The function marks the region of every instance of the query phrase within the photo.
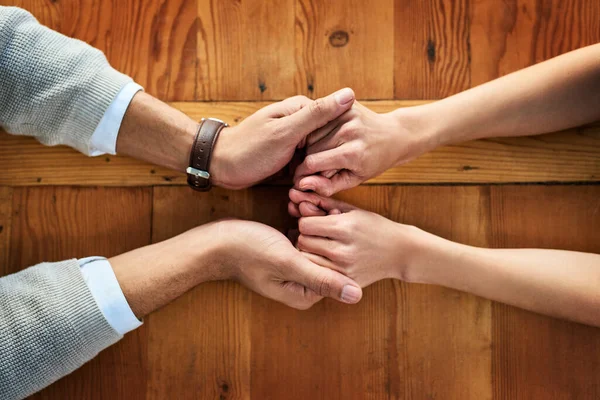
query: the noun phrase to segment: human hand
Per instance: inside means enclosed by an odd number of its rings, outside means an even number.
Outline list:
[[[363,294],[358,284],[342,274],[318,265],[305,258],[282,233],[266,225],[251,221],[237,220],[222,220],[213,223],[207,228],[211,229],[210,236],[220,244],[218,261],[224,274],[223,279],[235,279],[255,292],[298,309],[307,309],[323,297],[328,297],[350,304],[357,303]]]
[[[251,186],[277,173],[292,159],[296,148],[304,147],[306,136],[324,126],[348,110],[354,102],[354,92],[348,87],[326,97],[315,100],[311,100],[304,96],[296,96],[262,108],[236,126],[225,128],[221,131],[213,150],[210,168],[213,183],[218,186],[230,189],[239,189]]]
[[[292,216],[299,217],[299,234],[297,246],[308,259],[319,265],[341,272],[354,280],[363,287],[385,278],[393,278],[409,281],[416,280],[410,267],[418,246],[428,234],[414,227],[397,223],[371,212],[365,211],[341,201],[320,196],[316,194],[291,189],[289,195],[291,200],[287,208]]]
[[[307,141],[307,155],[303,162],[296,170],[294,179],[295,187],[303,191],[310,190],[327,197],[341,191],[354,187],[367,180],[380,174],[389,168],[410,161],[435,146],[420,127],[421,119],[416,117],[413,111],[418,107],[401,109],[380,115],[355,101],[353,106],[350,110],[308,136]]]

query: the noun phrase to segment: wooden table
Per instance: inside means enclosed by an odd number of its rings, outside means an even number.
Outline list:
[[[338,398],[365,399],[595,399],[600,398],[600,330],[542,316],[445,288],[383,280],[366,289],[360,305],[348,306],[326,300],[303,312],[286,308],[230,282],[207,283],[145,319],[145,325],[80,369],[33,397],[53,399],[327,399]],[[578,47],[600,41],[600,4],[595,0],[427,0],[334,1],[330,0],[143,0],[99,1],[0,0],[0,4],[24,6],[48,26],[101,48],[115,67],[134,77],[149,92],[196,118],[209,115],[236,123],[266,103],[300,93],[314,98],[350,85],[367,105],[379,112],[441,98]],[[559,248],[600,253],[600,126],[594,125],[538,137],[479,141],[439,149],[403,167],[389,171],[365,185],[341,194],[340,198],[398,221],[415,225],[447,238],[477,246]],[[45,148],[31,139],[0,134],[0,276],[42,261],[97,255],[110,256],[170,237],[199,224],[226,216],[254,219],[285,230],[295,223],[286,213],[286,185],[279,184],[235,192],[218,189],[201,195],[185,188],[183,175],[123,157],[87,158],[67,148]]]

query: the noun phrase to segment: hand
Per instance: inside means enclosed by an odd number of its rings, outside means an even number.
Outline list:
[[[390,113],[378,114],[355,101],[353,108],[347,112],[310,135],[307,139],[307,155],[304,161],[296,170],[294,179],[295,187],[303,191],[311,190],[328,197],[340,191],[354,187],[367,180],[380,174],[389,168],[409,161],[433,147],[427,143],[426,137],[419,128],[420,119],[414,117],[411,109],[399,109]]]
[[[299,218],[299,234],[297,246],[307,258],[319,265],[341,272],[354,280],[363,287],[385,278],[392,278],[413,281],[409,267],[422,232],[417,228],[396,223],[377,214],[365,211],[343,202],[314,194],[291,189],[288,208],[291,215]]]
[[[261,223],[239,220],[221,220],[199,229],[210,229],[212,238],[221,244],[218,259],[226,278],[237,280],[255,292],[298,309],[307,309],[323,297],[329,297],[350,304],[357,303],[363,295],[360,286],[344,275],[315,264],[304,257],[300,253],[284,235],[275,229]]]
[[[263,108],[247,118],[237,126],[223,129],[218,138],[213,151],[210,168],[214,184],[229,189],[239,189],[251,186],[277,173],[289,163],[293,156],[296,148],[304,147],[306,136],[341,115],[351,107],[354,101],[354,92],[348,87],[328,96],[314,101],[302,96],[295,96]]]

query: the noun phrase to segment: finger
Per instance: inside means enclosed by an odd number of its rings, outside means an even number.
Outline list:
[[[298,205],[297,206],[301,217],[302,216],[326,216],[327,212],[321,209],[313,204],[309,202],[303,202]]]
[[[304,159],[303,163],[298,166],[295,171],[295,178],[297,178],[310,175],[324,171],[337,170],[344,169],[350,167],[349,162],[349,154],[346,150],[346,146],[341,146],[333,149],[318,153],[309,155]]]
[[[340,121],[341,117],[329,122],[324,126],[309,134],[306,138],[306,146],[310,146],[318,142],[324,138],[337,129],[340,125],[342,121]]]
[[[296,218],[300,218],[302,215],[299,209],[299,205],[291,201],[289,202],[288,203],[288,212],[291,216]]]
[[[282,282],[279,282],[279,287],[282,293],[279,297],[280,301],[295,309],[304,310],[308,309],[317,302],[321,300],[323,296],[318,296],[315,292],[296,282],[290,281],[286,281]]]
[[[320,296],[332,298],[350,304],[354,304],[361,300],[362,295],[362,291],[359,285],[351,279],[338,272],[318,265],[310,261],[304,257],[295,257],[295,265],[291,273],[294,276],[290,279],[305,286],[313,291]]]
[[[327,258],[333,261],[336,257],[336,254],[340,244],[333,240],[320,236],[311,236],[301,233],[298,238],[297,245],[299,250],[319,255]]]
[[[309,192],[305,192],[292,188],[289,192],[290,201],[296,204],[300,204],[303,202],[308,202],[313,204],[324,211],[329,212],[334,209],[337,209],[344,213],[357,209],[357,208],[352,205],[339,200],[321,196],[316,193]]]
[[[337,271],[341,273],[344,273],[343,269],[342,269],[336,265],[329,259],[325,257],[315,254],[301,251],[301,254],[309,260],[314,263],[320,266],[324,267]]]
[[[311,190],[323,196],[328,197],[333,195],[341,191],[349,189],[359,185],[361,183],[361,179],[348,170],[343,170],[334,175],[330,180],[320,175],[312,175],[304,177],[297,181],[295,187],[305,191],[307,190]]]
[[[343,235],[339,227],[340,223],[339,222],[341,217],[336,215],[327,215],[323,216],[302,216],[298,223],[298,228],[301,234],[309,236],[313,236],[324,237],[334,239],[340,239]]]
[[[307,106],[314,101],[307,97],[306,96],[298,95],[286,99],[269,105],[264,107],[257,112],[265,115],[271,118],[279,118],[291,115],[297,112],[303,108]]]
[[[354,92],[349,88],[345,88],[328,96],[313,101],[296,112],[284,118],[285,123],[293,129],[297,134],[299,138],[303,138],[314,131],[324,126],[335,119],[349,109],[350,109],[355,99]]]
[[[331,170],[327,171],[321,172],[321,175],[327,178],[330,178],[334,176],[338,171],[339,170]]]
[[[337,127],[326,136],[321,139],[320,141],[309,144],[306,148],[306,155],[313,154],[323,152],[340,146],[344,142],[340,140],[339,135],[340,130],[345,126],[341,125]]]

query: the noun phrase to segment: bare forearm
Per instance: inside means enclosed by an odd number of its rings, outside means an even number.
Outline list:
[[[409,120],[420,126],[423,136],[435,142],[434,146],[488,137],[526,136],[556,131],[592,122],[600,119],[600,43],[574,51],[519,71],[434,103],[397,111],[399,116],[406,114]]]
[[[134,97],[129,106],[123,120],[119,131],[117,143],[117,153],[132,157],[179,171],[184,171],[188,165],[190,152],[197,128],[197,122],[181,112],[145,93],[139,91]]]
[[[109,260],[125,296],[134,314],[140,318],[164,306],[194,287],[203,282],[228,278],[218,258],[218,243],[212,241],[210,234],[202,234],[203,226],[165,241],[128,252],[112,258]],[[198,236],[192,240],[190,235]]]
[[[600,255],[568,251],[533,249],[487,249],[461,245],[436,237],[428,238],[427,250],[416,257],[417,262],[411,267],[416,276],[415,281],[436,284],[475,294],[484,297],[540,313],[596,326],[600,326]]]

